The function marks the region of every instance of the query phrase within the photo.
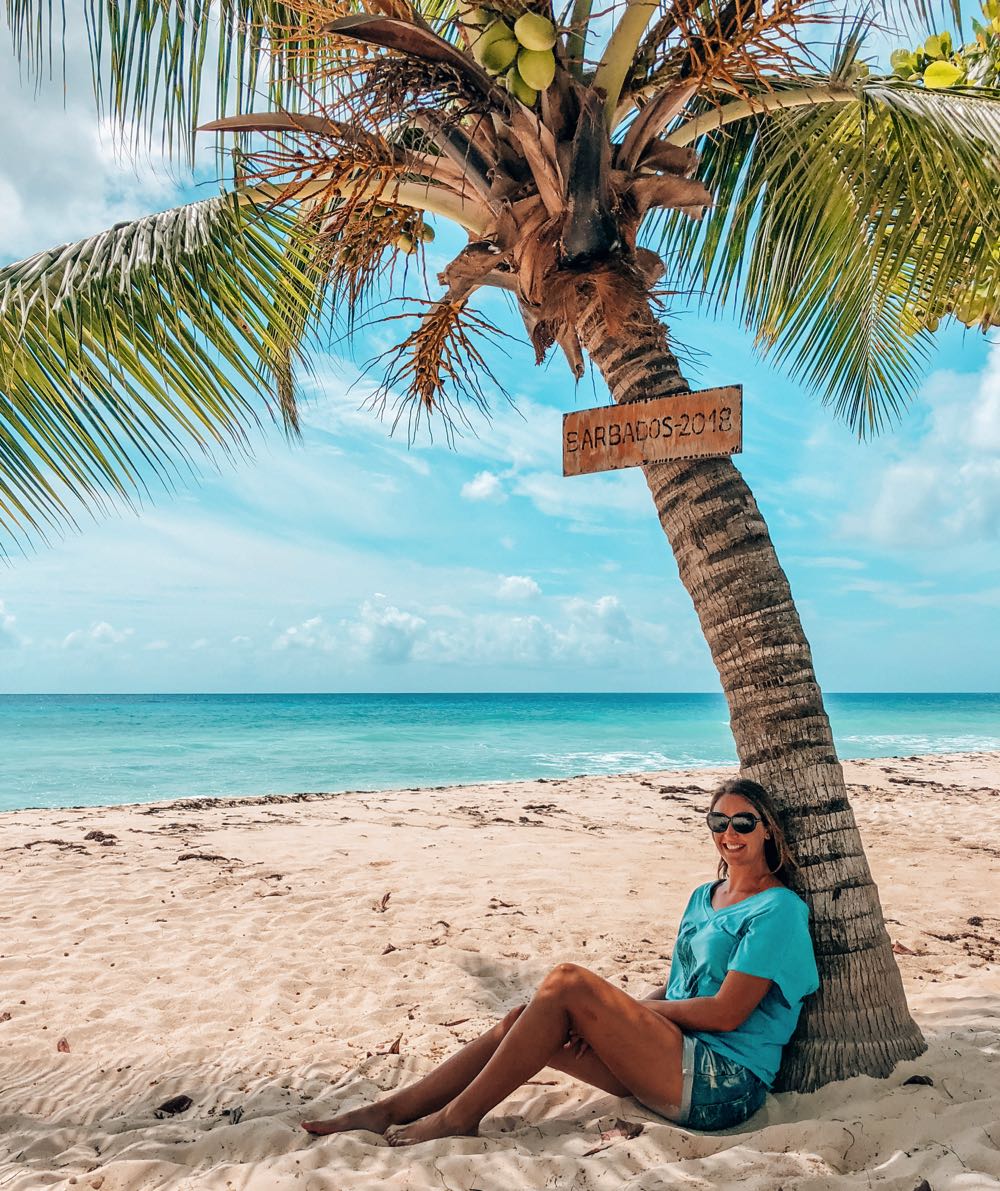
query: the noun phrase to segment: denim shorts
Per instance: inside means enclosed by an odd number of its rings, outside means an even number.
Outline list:
[[[683,1072],[682,1101],[676,1121],[696,1130],[711,1131],[725,1129],[741,1124],[761,1108],[766,1098],[767,1087],[761,1079],[744,1066],[714,1051],[700,1040],[685,1033],[683,1043],[682,1068]]]

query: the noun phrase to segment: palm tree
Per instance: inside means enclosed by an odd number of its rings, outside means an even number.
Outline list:
[[[186,464],[188,447],[246,450],[258,398],[273,392],[289,429],[296,429],[294,367],[327,309],[355,318],[430,234],[427,212],[460,225],[469,241],[439,276],[440,296],[411,305],[412,327],[391,358],[376,403],[395,402],[395,417],[466,417],[462,396],[483,407],[485,362],[475,339],[492,328],[468,306],[477,289],[495,286],[513,295],[539,360],[556,344],[580,378],[587,353],[619,403],[688,392],[661,313],[659,285],[700,292],[711,305],[737,298],[757,342],[821,392],[861,435],[885,428],[912,393],[936,322],[949,313],[985,327],[999,321],[1000,269],[986,228],[997,226],[1000,10],[989,0],[974,42],[956,51],[941,37],[894,59],[893,75],[872,72],[860,56],[872,22],[817,0],[628,0],[607,19],[582,0],[557,13],[546,0],[344,0],[217,0],[217,4],[91,0],[87,9],[97,91],[126,130],[161,128],[166,143],[191,147],[204,78],[217,74],[217,111],[236,110],[204,127],[236,134],[234,190],[220,197],[135,221],[0,271],[0,511],[12,537],[28,540],[72,519],[74,507],[96,508],[142,491],[150,475],[171,481]],[[810,902],[822,983],[786,1056],[781,1085],[804,1090],[861,1072],[881,1076],[925,1047],[907,1007],[798,614],[755,498],[729,457],[650,464],[642,470],[721,677],[743,773],[777,792],[802,866],[797,885]],[[38,64],[45,56],[47,6],[22,0],[7,7],[21,58]],[[840,21],[826,60],[809,48],[834,16]],[[914,0],[920,20],[931,20],[930,0]]]

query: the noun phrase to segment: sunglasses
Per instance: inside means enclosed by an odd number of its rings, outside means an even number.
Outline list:
[[[715,811],[709,811],[706,817],[708,827],[714,834],[720,834],[726,831],[730,824],[737,833],[746,835],[753,833],[758,823],[764,823],[763,818],[750,812],[739,812],[731,816]]]

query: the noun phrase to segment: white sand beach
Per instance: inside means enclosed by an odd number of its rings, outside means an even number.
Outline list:
[[[355,1106],[427,1069],[525,998],[554,962],[581,962],[637,996],[664,979],[678,920],[691,887],[714,875],[713,851],[698,813],[723,770],[499,783],[455,788],[7,813],[0,821],[0,1190],[48,1188],[268,1191],[604,1189],[714,1188],[975,1191],[1000,1184],[1000,752],[848,762],[845,768],[909,997],[930,1049],[882,1081],[861,1076],[808,1095],[778,1094],[741,1129],[711,1136],[676,1127],[641,1108],[546,1071],[484,1120],[482,1136],[399,1150],[367,1132],[310,1140],[298,1121]],[[192,1099],[186,1111],[158,1120],[156,1107],[178,1095]]]

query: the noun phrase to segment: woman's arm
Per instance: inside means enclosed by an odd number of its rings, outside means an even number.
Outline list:
[[[741,1026],[761,1002],[772,984],[771,980],[735,971],[729,971],[715,996],[676,1000],[654,1000],[648,997],[645,1001],[653,1011],[673,1022],[684,1030],[698,1030],[712,1032],[728,1032]]]
[[[660,1015],[672,1021],[683,1030],[697,1030],[711,1032],[728,1032],[742,1025],[762,1000],[771,986],[771,980],[729,970],[719,990],[714,996],[677,1000],[664,1000],[666,985],[652,991],[640,1001]],[[577,1058],[591,1049],[587,1042],[574,1033],[565,1045]]]

